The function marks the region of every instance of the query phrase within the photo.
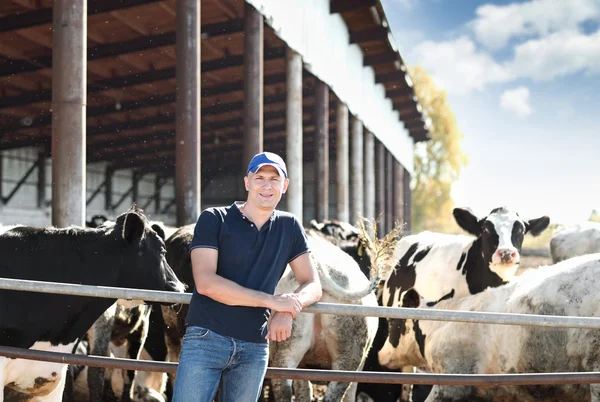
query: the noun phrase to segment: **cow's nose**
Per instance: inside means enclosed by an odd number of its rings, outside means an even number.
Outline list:
[[[517,255],[517,251],[514,249],[498,249],[497,252],[498,256],[502,262],[510,262],[514,260],[515,259]]]

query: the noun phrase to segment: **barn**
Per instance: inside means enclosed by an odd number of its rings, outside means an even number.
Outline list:
[[[296,213],[303,220],[333,218],[355,221],[358,216],[374,217],[382,214],[382,232],[392,229],[393,222],[404,221],[410,227],[410,179],[413,174],[413,145],[429,139],[430,124],[418,101],[404,62],[393,38],[381,0],[7,0],[0,3],[0,222],[47,226],[83,225],[92,215],[102,214],[112,219],[134,202],[151,218],[173,226],[194,222],[203,208],[245,198],[242,177],[249,158],[262,150],[281,153],[288,165],[291,184],[279,207]]]

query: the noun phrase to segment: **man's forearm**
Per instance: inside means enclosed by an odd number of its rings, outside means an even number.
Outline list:
[[[209,275],[199,275],[195,280],[197,291],[214,300],[227,305],[236,306],[265,307],[270,308],[270,296],[266,293],[246,288],[232,281],[215,274]]]
[[[298,287],[295,291],[298,295],[303,307],[306,307],[313,304],[317,302],[321,299],[322,295],[322,287],[320,281],[316,280],[305,283]]]

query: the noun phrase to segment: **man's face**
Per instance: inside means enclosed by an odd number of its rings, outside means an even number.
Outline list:
[[[280,176],[278,171],[274,166],[262,166],[256,173],[249,173],[244,179],[245,185],[248,192],[248,200],[258,208],[269,209],[274,209],[280,200],[282,195],[287,191],[289,180]]]

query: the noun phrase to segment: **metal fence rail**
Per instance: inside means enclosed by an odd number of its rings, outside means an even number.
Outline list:
[[[526,374],[452,374],[367,372],[332,370],[296,369],[267,368],[266,378],[302,380],[376,383],[401,384],[462,385],[460,386],[541,385],[564,384],[581,384],[600,383],[600,372],[585,372]],[[120,368],[128,370],[136,370],[162,372],[176,372],[178,363],[156,362],[139,360],[93,356],[78,355],[63,353],[22,349],[11,347],[0,346],[0,354],[12,358],[20,358],[67,364],[74,364],[108,368]]]
[[[349,304],[323,303],[315,303],[302,311],[312,313],[400,318],[440,321],[499,324],[509,325],[600,329],[600,317],[581,317],[523,314],[426,309],[411,308],[362,306]],[[182,293],[121,288],[23,280],[0,278],[0,289],[96,297],[133,300],[144,300],[150,302],[180,303],[189,304],[191,297],[191,293]]]

